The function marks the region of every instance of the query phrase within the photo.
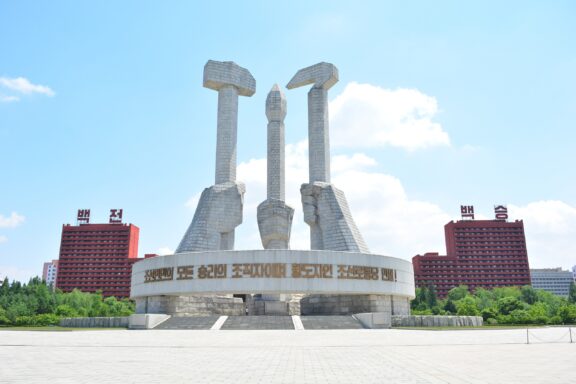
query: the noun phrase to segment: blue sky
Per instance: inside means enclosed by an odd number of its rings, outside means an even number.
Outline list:
[[[200,191],[213,184],[215,148],[217,93],[202,87],[202,69],[207,60],[232,60],[251,71],[258,84],[255,96],[240,99],[238,138],[238,176],[247,186],[244,223],[237,231],[237,249],[261,248],[255,220],[255,206],[265,198],[266,118],[263,111],[266,95],[275,82],[284,87],[297,70],[324,60],[338,66],[341,80],[329,91],[334,184],[346,193],[352,212],[372,252],[405,258],[429,251],[444,252],[443,224],[459,217],[459,204],[473,204],[479,217],[492,218],[494,204],[507,203],[512,219],[524,219],[531,267],[570,267],[576,263],[576,180],[574,176],[576,127],[576,6],[570,1],[399,2],[367,1],[224,2],[66,1],[0,1],[0,276],[22,279],[41,273],[42,262],[57,258],[62,224],[75,222],[76,209],[91,208],[93,222],[106,222],[110,208],[124,208],[124,219],[141,227],[140,254],[174,251],[191,220]],[[286,122],[288,202],[296,209],[292,248],[307,248],[307,227],[302,223],[298,193],[300,184],[307,181],[306,148],[307,127],[306,88],[284,91],[289,102]]]

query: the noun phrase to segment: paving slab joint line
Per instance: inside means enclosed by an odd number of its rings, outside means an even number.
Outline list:
[[[220,316],[216,322],[215,322],[211,328],[211,330],[220,330],[228,318],[228,316]]]
[[[297,330],[305,330],[304,326],[300,317],[301,316],[295,315],[291,315],[294,326],[294,329]]]

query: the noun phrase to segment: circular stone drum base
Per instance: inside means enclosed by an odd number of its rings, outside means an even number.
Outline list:
[[[414,278],[412,264],[406,260],[373,254],[319,250],[312,251],[296,250],[254,250],[250,251],[215,251],[182,253],[145,259],[134,264],[132,270],[131,298],[137,302],[137,313],[162,313],[176,315],[243,315],[247,312],[257,314],[269,314],[304,315],[345,315],[370,312],[393,314],[409,314],[409,302],[414,296]],[[292,298],[288,300],[268,300],[279,295]],[[260,300],[252,296],[262,294]]]

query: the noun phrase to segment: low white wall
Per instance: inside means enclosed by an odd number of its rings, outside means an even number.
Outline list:
[[[392,316],[392,327],[453,327],[476,326],[483,326],[483,318],[479,316],[442,316],[426,315],[418,316],[420,315],[409,316],[402,315],[398,316]]]
[[[129,318],[127,317],[86,317],[84,318],[65,318],[61,319],[59,325],[63,327],[92,328],[128,328]]]

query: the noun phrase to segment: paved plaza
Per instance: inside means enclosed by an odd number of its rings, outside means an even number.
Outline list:
[[[274,330],[254,331],[152,330],[148,331],[106,330],[61,332],[0,331],[0,383],[288,383],[557,383],[575,383],[576,343],[570,344],[569,328],[536,328],[529,331],[530,344],[526,344],[526,329],[437,331],[431,330]],[[571,334],[576,340],[576,328]]]

